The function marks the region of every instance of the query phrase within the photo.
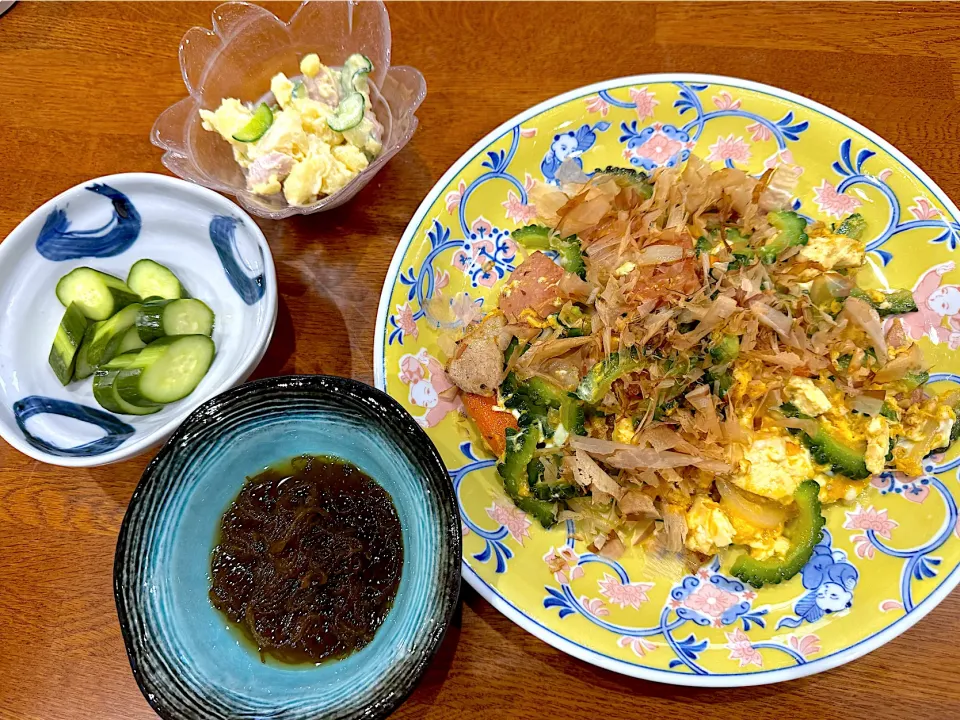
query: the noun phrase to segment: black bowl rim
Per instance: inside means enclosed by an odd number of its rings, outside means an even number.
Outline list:
[[[215,421],[209,417],[203,417],[215,407],[234,403],[265,388],[276,389],[296,387],[342,395],[373,398],[386,407],[396,420],[405,424],[414,434],[413,441],[423,455],[424,464],[431,466],[442,492],[441,503],[447,509],[455,527],[447,529],[453,541],[449,550],[455,561],[448,564],[447,576],[442,584],[445,589],[441,602],[442,618],[432,644],[414,662],[414,670],[403,685],[397,688],[388,701],[379,703],[373,714],[362,711],[363,720],[377,720],[389,716],[407,699],[419,683],[443,642],[457,607],[461,584],[462,539],[459,506],[452,481],[435,445],[426,433],[402,405],[383,391],[354,379],[337,376],[300,374],[264,378],[242,384],[218,394],[193,410],[164,444],[144,470],[130,499],[121,525],[115,550],[113,580],[115,605],[127,656],[137,685],[148,704],[164,720],[182,720],[181,716],[168,711],[160,698],[148,691],[143,674],[138,664],[127,615],[128,611],[121,587],[122,555],[129,541],[131,511],[140,500],[146,485],[161,460],[175,451],[175,446],[185,434]]]

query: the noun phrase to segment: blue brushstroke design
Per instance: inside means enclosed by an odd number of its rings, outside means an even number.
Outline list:
[[[128,197],[108,185],[97,183],[84,189],[111,199],[114,209],[112,218],[101,227],[89,230],[70,230],[70,221],[64,208],[55,208],[47,217],[36,241],[36,249],[44,258],[54,261],[63,261],[87,257],[110,257],[124,252],[137,240],[141,229],[141,217]]]
[[[251,277],[246,274],[241,266],[236,246],[235,230],[239,221],[235,218],[228,216],[214,216],[209,225],[209,235],[231,284],[243,301],[249,305],[254,305],[263,297],[265,290],[263,272],[255,277]],[[263,257],[263,252],[261,248],[261,264]]]
[[[68,457],[85,457],[103,454],[114,450],[135,433],[135,429],[113,415],[102,410],[67,401],[37,395],[33,395],[14,402],[13,409],[16,421],[28,442],[36,448],[53,455]],[[73,448],[61,448],[31,433],[26,426],[26,421],[35,416],[49,413],[74,419],[98,426],[107,433],[104,437]]]

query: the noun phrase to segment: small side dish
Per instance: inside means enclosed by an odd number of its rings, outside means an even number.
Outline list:
[[[864,219],[855,213],[834,226],[809,220],[789,208],[798,172],[788,165],[755,178],[734,167],[714,171],[693,155],[684,166],[659,169],[653,176],[613,166],[587,175],[577,167],[561,166],[559,188],[537,183],[530,192],[542,223],[512,231],[512,240],[529,254],[506,281],[496,307],[461,339],[446,370],[463,394],[466,411],[500,461],[498,469],[507,496],[546,527],[571,519],[588,548],[616,560],[631,545],[679,553],[690,570],[728,548],[737,552],[731,574],[757,587],[790,579],[809,561],[825,524],[820,505],[857,499],[874,474],[896,471],[913,478],[924,474],[924,458],[947,449],[960,435],[960,392],[937,393],[928,389],[928,364],[897,316],[918,311],[910,289],[874,289],[858,284],[858,272],[865,266]]]
[[[372,61],[360,54],[351,55],[340,70],[324,66],[317,54],[308,54],[300,62],[301,75],[291,78],[280,72],[271,79],[270,96],[255,105],[248,105],[235,98],[225,98],[215,111],[199,110],[204,129],[217,133],[231,145],[235,161],[243,168],[248,189],[257,195],[272,196],[281,193],[290,205],[303,206],[341,190],[381,152],[383,129],[372,108],[368,76],[373,69]]]
[[[215,320],[214,312],[201,300],[190,298],[179,279],[166,267],[152,260],[143,259],[133,264],[126,281],[89,267],[79,267],[62,277],[56,287],[57,297],[66,308],[49,355],[50,367],[63,385],[93,377],[93,393],[97,402],[109,412],[132,415],[148,415],[158,412],[164,405],[185,398],[195,389],[210,368],[216,349],[211,338]]]
[[[389,612],[399,585],[403,563],[403,542],[398,512],[388,492],[353,464],[334,457],[302,455],[265,470],[249,479],[221,519],[218,542],[211,561],[211,600],[257,648],[263,661],[266,654],[287,663],[313,663],[342,658],[368,645]]]

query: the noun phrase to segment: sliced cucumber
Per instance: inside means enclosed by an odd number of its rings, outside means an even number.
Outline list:
[[[328,125],[333,131],[342,132],[348,130],[359,125],[364,116],[366,101],[361,93],[354,91],[341,100],[335,111],[327,120]]]
[[[129,328],[124,334],[117,349],[118,355],[132,351],[142,349],[146,345],[141,339],[139,335],[138,328],[135,326]]]
[[[341,95],[346,96],[356,91],[360,91],[364,88],[358,86],[357,80],[373,71],[372,61],[367,57],[359,53],[355,53],[348,57],[343,66],[340,75]]]
[[[74,372],[74,380],[80,380],[85,379],[91,376],[96,369],[88,360],[88,354],[89,348],[95,333],[102,323],[100,322],[93,322],[88,324],[84,335],[83,342],[76,356],[76,364]]]
[[[269,106],[265,103],[261,103],[254,112],[253,116],[243,128],[233,135],[233,139],[240,142],[254,142],[260,139],[267,131],[273,123],[273,112]]]
[[[140,301],[140,297],[119,278],[87,267],[80,267],[63,276],[57,284],[56,293],[59,300],[65,307],[75,302],[85,317],[91,320],[98,321],[106,320],[126,306]]]
[[[140,351],[136,358],[125,368],[121,370],[114,384],[120,398],[136,407],[150,407],[177,401],[187,396],[195,389],[207,372],[215,354],[214,342],[204,334],[165,337],[155,341]]]
[[[180,300],[156,300],[144,303],[136,322],[140,338],[145,343],[150,343],[162,337],[182,335],[212,335],[215,317],[211,309],[199,299],[182,299]]]
[[[126,402],[116,393],[115,382],[120,370],[129,366],[138,355],[138,351],[135,351],[119,355],[106,364],[94,374],[93,389],[94,396],[98,403],[108,411],[122,414],[147,415],[160,411],[161,406],[143,407],[136,406]]]
[[[149,259],[143,259],[138,261],[132,266],[128,275],[127,285],[142,298],[157,297],[168,299],[179,299],[189,296],[175,274],[163,265]]]
[[[49,363],[57,377],[63,385],[67,385],[73,377],[77,355],[83,341],[87,325],[87,319],[76,303],[70,303],[60,322],[49,356]]]
[[[96,368],[108,362],[119,353],[119,348],[128,330],[135,325],[140,310],[142,306],[138,303],[126,307],[109,319],[99,324],[91,340],[85,361],[91,366]]]

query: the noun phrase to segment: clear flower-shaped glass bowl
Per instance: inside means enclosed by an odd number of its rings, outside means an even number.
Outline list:
[[[164,150],[163,166],[185,180],[234,196],[247,211],[261,217],[277,219],[331,209],[351,200],[410,139],[418,124],[415,114],[427,91],[421,72],[409,66],[390,67],[391,37],[387,10],[381,1],[334,0],[303,3],[287,24],[261,7],[242,2],[229,2],[217,6],[212,15],[212,30],[194,26],[183,37],[179,50],[181,70],[189,96],[162,112],[151,132],[151,142]],[[253,103],[269,90],[271,76],[281,71],[290,76],[299,74],[299,59],[315,51],[326,65],[340,66],[351,53],[362,53],[371,59],[375,68],[370,77],[372,107],[384,128],[382,153],[343,189],[306,206],[289,206],[281,194],[268,197],[258,196],[247,190],[243,172],[234,159],[229,145],[215,133],[202,129],[199,109],[216,109],[223,98],[234,97]]]

